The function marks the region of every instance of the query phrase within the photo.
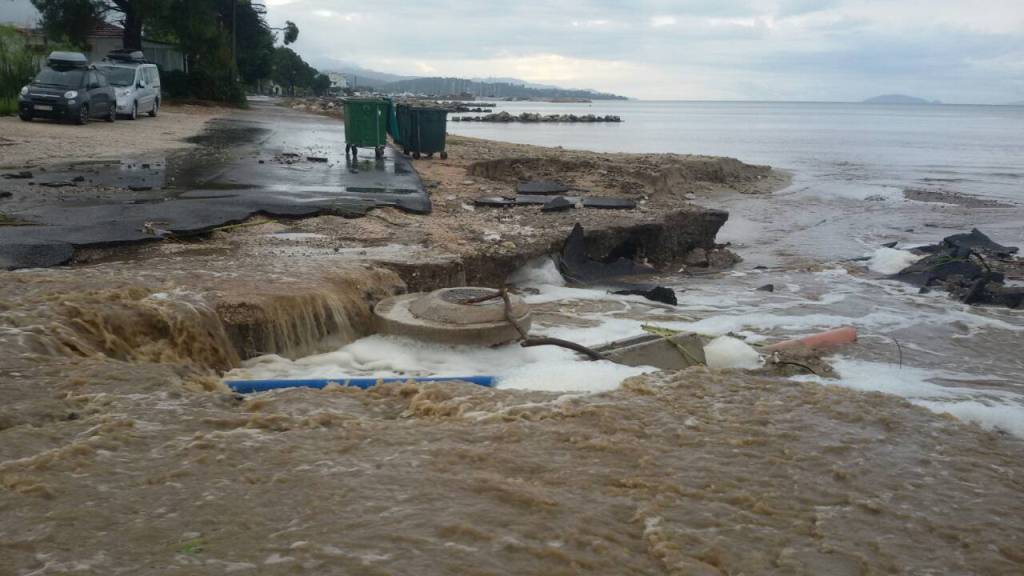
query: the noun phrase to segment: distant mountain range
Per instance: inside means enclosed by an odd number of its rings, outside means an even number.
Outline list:
[[[523,83],[499,82],[485,82],[459,78],[430,77],[405,80],[389,83],[377,89],[394,94],[407,93],[441,96],[467,94],[477,97],[543,99],[571,99],[606,100],[627,99],[622,96],[585,89],[566,89],[555,87],[537,88],[528,86]]]
[[[583,89],[566,89],[551,85],[530,83],[516,78],[495,77],[477,78],[473,79],[405,76],[387,73],[365,68],[350,62],[325,58],[310,62],[321,71],[338,73],[344,76],[350,87],[359,88],[367,88],[386,93],[408,93],[446,96],[466,93],[478,97],[541,99],[586,99],[590,100],[625,99],[625,97]]]
[[[486,77],[484,78],[472,78],[473,81],[492,84],[497,83],[504,83],[524,86],[528,88],[541,89],[559,89],[559,87],[554,85],[531,83],[520,79],[505,77]]]
[[[388,83],[416,78],[413,76],[406,76],[381,72],[363,67],[351,62],[327,58],[311,59],[310,63],[322,72],[332,72],[342,74],[350,86],[370,87],[375,89]]]
[[[937,100],[931,101],[921,98],[898,94],[886,94],[863,100],[862,102],[868,104],[942,104]]]

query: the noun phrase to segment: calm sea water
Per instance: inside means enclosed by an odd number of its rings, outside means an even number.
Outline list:
[[[692,102],[627,101],[584,104],[500,103],[498,109],[516,113],[524,112],[617,115],[624,120],[618,124],[520,124],[448,123],[451,133],[523,143],[610,152],[670,152],[732,156],[747,162],[767,164],[782,168],[879,184],[929,183],[941,178],[969,186],[974,193],[999,197],[1024,199],[1024,106],[894,106],[828,103]]]
[[[892,106],[836,103],[654,102],[627,101],[585,104],[499,103],[499,110],[518,112],[616,114],[624,120],[618,124],[501,124],[448,122],[451,133],[521,143],[609,152],[670,152],[728,156],[791,171],[794,186],[766,202],[730,202],[733,219],[724,233],[732,241],[759,240],[753,250],[768,259],[784,255],[818,260],[858,256],[865,247],[892,240],[920,243],[933,242],[942,231],[978,226],[1007,243],[1024,244],[1021,206],[1024,202],[1024,107],[915,105]],[[1016,210],[956,210],[944,205],[904,201],[905,189],[958,193],[1000,200],[1016,206]],[[766,239],[779,245],[767,246]]]

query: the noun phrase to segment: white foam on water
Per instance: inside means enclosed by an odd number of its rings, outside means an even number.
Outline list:
[[[579,392],[601,392],[615,389],[627,378],[656,370],[652,367],[636,367],[626,366],[606,361],[582,361],[575,358],[561,361],[530,364],[499,376],[498,387],[504,388],[552,391]]]
[[[1024,407],[1017,405],[986,403],[979,401],[945,402],[919,400],[913,402],[937,413],[948,413],[962,420],[975,423],[988,430],[1001,430],[1019,437],[1024,438]]]
[[[564,286],[566,283],[552,258],[545,256],[531,260],[517,270],[509,277],[509,281],[513,284],[519,286]]]
[[[738,339],[726,336],[722,336],[713,340],[703,348],[707,366],[712,369],[756,369],[761,367],[762,360],[759,354],[753,347]]]
[[[978,378],[972,375],[950,371],[880,363],[837,357],[829,359],[839,376],[838,380],[826,380],[816,376],[795,376],[793,380],[826,384],[837,384],[857,390],[883,392],[903,397],[916,404],[938,413],[948,413],[963,420],[975,423],[987,429],[999,429],[1024,438],[1024,396],[1003,390],[985,389],[936,383],[937,379],[949,382],[976,382]]]
[[[905,250],[884,247],[876,250],[869,260],[867,264],[868,269],[874,272],[887,275],[896,274],[924,257]]]
[[[543,284],[530,287],[537,288],[538,293],[523,296],[527,304],[540,304],[568,300],[623,300],[642,301],[642,296],[621,296],[610,294],[607,290],[597,289],[574,288],[561,285],[548,285]]]
[[[596,392],[614,389],[625,379],[655,369],[622,366],[607,362],[593,362],[582,360],[571,350],[550,346],[526,348],[513,344],[492,348],[469,346],[449,346],[393,336],[375,335],[359,340],[332,352],[291,360],[274,355],[267,355],[244,362],[242,367],[224,375],[229,380],[268,379],[320,379],[365,376],[370,377],[435,376],[466,376],[481,375],[498,377],[498,387],[538,390],[584,392]]]

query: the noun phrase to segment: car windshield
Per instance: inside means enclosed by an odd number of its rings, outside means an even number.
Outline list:
[[[116,86],[130,86],[134,84],[135,78],[135,68],[130,68],[107,66],[99,67],[105,74],[108,80],[109,84]]]
[[[82,69],[63,69],[43,68],[35,78],[34,83],[38,84],[74,88],[78,88],[81,84],[84,72]]]

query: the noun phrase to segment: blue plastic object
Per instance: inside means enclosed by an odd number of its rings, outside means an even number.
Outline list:
[[[492,376],[454,376],[450,377],[399,377],[377,378],[343,378],[321,379],[281,380],[242,380],[226,381],[227,385],[232,391],[243,394],[290,388],[312,388],[321,389],[332,383],[364,389],[370,388],[378,383],[430,382],[461,381],[470,383],[485,387],[494,387],[496,383],[496,378]]]

